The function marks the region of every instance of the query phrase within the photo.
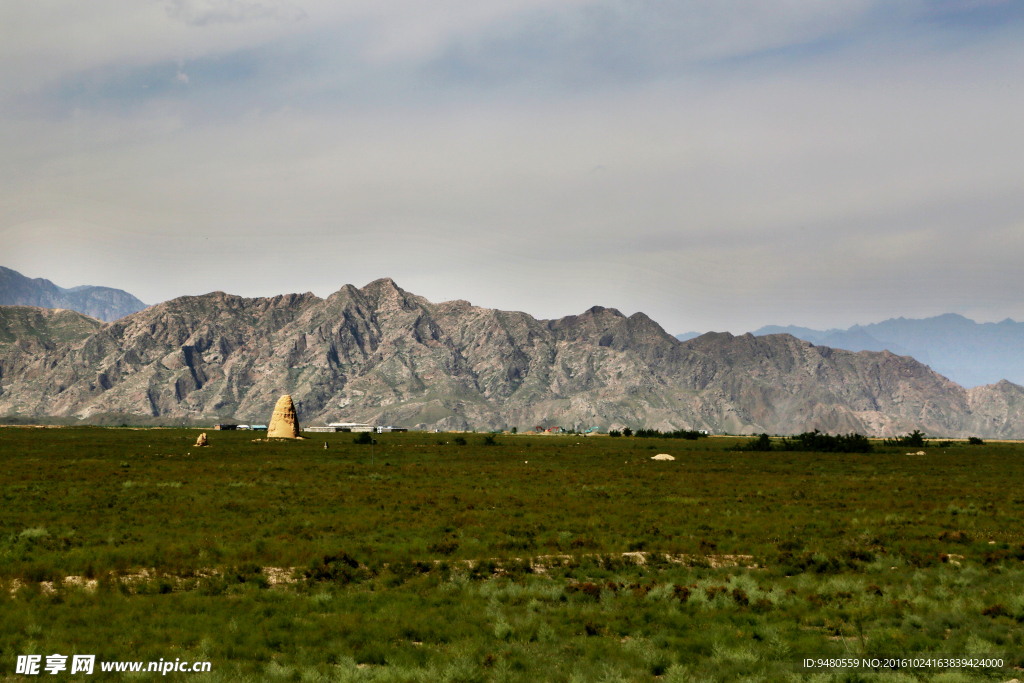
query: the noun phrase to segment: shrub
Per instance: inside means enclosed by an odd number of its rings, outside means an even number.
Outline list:
[[[770,438],[767,433],[762,433],[757,437],[748,441],[745,445],[738,447],[738,450],[754,452],[767,452],[772,450],[772,444]]]
[[[710,586],[705,589],[706,596],[709,601],[713,600],[719,595],[725,595],[728,591],[725,586]]]
[[[874,554],[866,551],[848,550],[838,556],[827,556],[821,553],[808,552],[798,557],[787,551],[780,552],[778,561],[783,571],[788,574],[810,573],[823,574],[835,574],[849,569],[856,570],[861,567],[863,563],[875,560]]]
[[[1001,616],[1010,616],[1009,612],[1003,604],[997,604],[984,608],[982,611],[982,615],[994,618]]]
[[[633,431],[628,427],[627,427],[622,430],[622,435],[625,437],[629,437],[633,436]]]
[[[361,432],[353,439],[353,443],[357,445],[369,445],[375,443],[370,433],[368,432]]]
[[[447,537],[435,543],[433,543],[427,546],[427,552],[449,556],[459,548],[459,544],[457,539],[453,537]]]
[[[500,572],[500,568],[494,560],[482,560],[475,563],[469,573],[471,578],[476,579],[486,579]]]
[[[886,439],[883,443],[887,446],[914,447],[925,447],[924,434],[918,430],[915,430],[909,434],[897,437],[893,439]]]
[[[496,440],[494,435],[488,435],[483,438],[482,445],[487,446],[493,446],[497,444]]]
[[[601,592],[601,586],[598,585],[591,582],[586,582],[567,586],[566,593],[580,593],[596,600],[600,600]]]
[[[453,439],[453,442],[457,445],[461,446],[465,446],[467,443],[466,439],[464,437],[458,436]]]
[[[639,438],[666,438],[695,440],[706,437],[707,435],[695,430],[680,430],[665,432],[660,432],[654,429],[638,429],[634,435]]]
[[[1016,549],[1000,549],[988,551],[985,553],[982,559],[983,564],[987,566],[995,565],[1008,560],[1024,561],[1024,545]]]
[[[318,582],[327,581],[348,584],[357,578],[359,566],[358,561],[343,551],[337,555],[326,555],[313,561],[303,574],[309,582]]]
[[[607,434],[611,437],[621,437],[622,435],[620,431],[616,430],[610,430]]]
[[[743,451],[762,452],[772,451],[803,452],[847,453],[865,453],[872,452],[873,448],[866,436],[854,433],[834,435],[825,434],[817,430],[792,437],[785,437],[774,444],[768,435],[763,433],[738,449]]]
[[[784,438],[780,445],[780,450],[793,451],[848,453],[867,453],[873,450],[871,445],[866,436],[854,433],[834,435],[824,434],[816,430],[790,438]]]
[[[984,443],[982,439],[978,437],[973,437],[973,436],[968,438],[968,445],[983,445]]]

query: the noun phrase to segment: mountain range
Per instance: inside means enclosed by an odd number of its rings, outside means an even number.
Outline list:
[[[304,424],[345,421],[444,429],[489,429],[559,425],[567,427],[695,429],[734,433],[797,433],[811,429],[890,436],[918,429],[935,436],[1024,437],[1024,387],[1006,381],[967,390],[912,358],[888,352],[853,352],[817,345],[784,333],[761,336],[709,333],[682,343],[641,312],[627,317],[614,309],[594,307],[579,315],[540,321],[527,314],[476,307],[465,301],[434,303],[401,289],[389,278],[359,288],[347,285],[324,300],[310,293],[248,299],[219,292],[176,298],[106,324],[77,313],[18,306],[0,308],[0,415],[25,420],[151,421],[205,423],[219,420],[266,421],[279,395],[290,392]]]
[[[94,318],[109,322],[146,308],[146,304],[127,292],[114,288],[85,285],[67,289],[59,287],[49,280],[41,278],[29,278],[16,271],[0,266],[0,305],[15,305],[74,310]]]
[[[755,331],[755,335],[786,333],[816,344],[854,351],[868,350],[875,351],[888,350],[899,355],[910,355],[960,384],[969,387],[992,383],[1002,379],[1024,384],[1024,324],[1008,319],[998,323],[978,323],[958,314],[946,314],[924,319],[897,318],[867,325],[855,325],[845,330],[835,329],[820,331],[806,328],[768,326]]]
[[[911,356],[965,387],[974,387],[1006,379],[1016,383],[1024,383],[1024,324],[1008,319],[998,323],[979,323],[957,314],[946,314],[924,319],[897,318],[867,325],[855,325],[847,329],[815,330],[807,327],[768,325],[751,333],[757,336],[776,334],[788,334],[817,345],[852,351],[889,351],[898,355]],[[700,332],[689,332],[675,336],[682,342],[701,336]]]

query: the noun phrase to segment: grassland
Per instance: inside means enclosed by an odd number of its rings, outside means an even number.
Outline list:
[[[195,429],[0,428],[0,681],[12,675],[17,654],[90,653],[109,660],[185,658],[213,662],[205,680],[473,681],[1008,680],[1024,662],[1023,444],[928,445],[924,457],[883,446],[868,454],[730,451],[744,439],[663,440],[651,438],[499,436],[491,446],[479,435],[409,434],[379,434],[374,451],[345,434],[316,435],[302,442],[256,442],[257,432],[209,432],[211,447],[195,449]],[[792,665],[804,655],[889,655],[932,652],[1004,656],[1005,669],[965,672],[903,671],[803,673]],[[676,462],[651,462],[654,453],[672,453]]]

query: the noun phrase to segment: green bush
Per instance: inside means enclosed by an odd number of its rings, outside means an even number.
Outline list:
[[[773,450],[771,439],[767,433],[762,433],[742,446],[738,446],[737,450],[752,452],[767,452]]]
[[[331,582],[346,584],[351,582],[362,576],[359,570],[360,566],[358,561],[345,552],[335,555],[327,555],[314,559],[304,573],[304,577],[310,582]]]
[[[781,451],[786,452],[854,453],[867,453],[872,452],[873,448],[867,437],[855,433],[835,435],[824,434],[817,430],[792,437],[785,437],[774,443],[767,434],[762,434],[739,447],[739,450],[753,452]]]
[[[707,435],[695,430],[679,430],[667,432],[660,432],[654,429],[639,429],[633,434],[639,438],[666,438],[677,439],[696,440],[700,438],[705,438]]]
[[[915,430],[908,434],[891,439],[887,439],[883,442],[885,446],[914,447],[924,447],[925,443],[924,434],[918,430]]]

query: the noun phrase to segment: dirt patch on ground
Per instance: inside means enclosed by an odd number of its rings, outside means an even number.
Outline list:
[[[198,579],[221,576],[225,570],[211,568],[200,570],[189,576],[180,576],[144,568],[136,572],[110,578],[130,588],[140,583],[163,579],[170,584],[171,590],[176,591],[195,589]],[[753,555],[679,555],[663,554],[656,556],[670,563],[691,566],[709,566],[715,569],[726,567],[742,567],[748,569],[758,569],[763,568],[753,561]],[[587,558],[599,557],[596,553],[585,555],[547,555],[530,558],[513,558],[512,562],[529,562],[531,573],[545,575],[550,567]],[[298,583],[301,567],[276,567],[261,567],[260,573],[271,587],[286,586]],[[99,579],[73,575],[63,578],[61,588],[75,588],[91,591],[98,590]],[[637,565],[648,565],[655,555],[647,552],[627,552],[616,555]],[[39,582],[40,591],[46,594],[56,593],[58,588],[53,581]],[[18,579],[13,579],[9,585],[9,591],[12,596],[28,584]],[[484,560],[461,560],[450,563],[471,569]],[[491,557],[499,575],[505,572],[502,563],[509,561]],[[440,564],[443,560],[432,560],[435,566]]]

